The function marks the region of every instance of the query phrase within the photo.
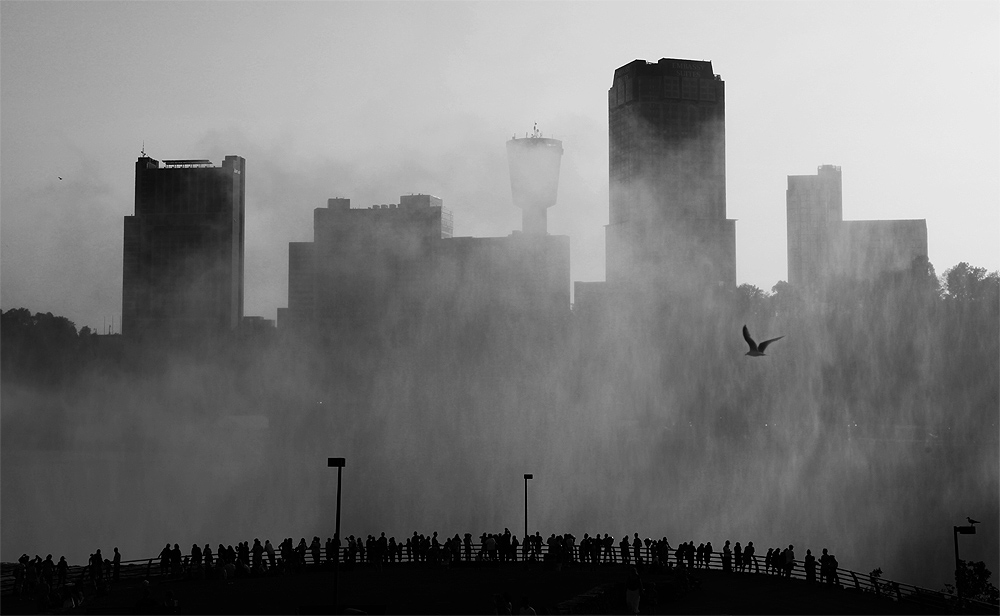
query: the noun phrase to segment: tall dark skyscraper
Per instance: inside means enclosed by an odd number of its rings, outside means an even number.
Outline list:
[[[144,155],[136,162],[134,215],[124,217],[122,334],[128,337],[139,337],[149,334],[172,336],[194,336],[224,333],[236,328],[243,317],[244,269],[244,215],[245,159],[228,155],[220,168],[206,160],[174,160],[158,161]]]
[[[608,284],[660,294],[735,287],[735,221],[726,219],[725,115],[725,84],[713,71],[711,62],[663,58],[654,64],[639,59],[617,69],[609,92],[610,214],[606,235],[606,277]]]

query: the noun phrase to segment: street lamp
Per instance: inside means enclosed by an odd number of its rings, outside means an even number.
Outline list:
[[[957,534],[976,534],[974,523],[967,526],[954,526],[953,529],[954,547],[955,553],[955,568],[956,590],[959,601],[962,599],[962,589],[959,576],[960,572],[960,564],[958,542]]]
[[[525,537],[528,537],[528,500],[527,483],[529,479],[533,479],[533,474],[524,474],[525,496],[525,517],[524,515],[525,523]]]
[[[336,467],[338,472],[337,479],[336,523],[335,526],[335,543],[334,578],[334,585],[333,596],[335,610],[338,603],[339,577],[340,544],[341,540],[340,530],[341,528],[341,485],[342,471],[345,465],[345,458],[336,458],[330,457],[328,460],[328,467]]]

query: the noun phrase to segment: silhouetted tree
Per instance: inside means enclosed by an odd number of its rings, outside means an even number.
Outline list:
[[[766,311],[767,305],[768,294],[758,287],[749,283],[745,283],[738,286],[736,292],[736,304],[737,316],[746,317],[759,315],[762,312]]]
[[[957,574],[957,583],[963,598],[976,600],[997,605],[1000,601],[1000,591],[989,580],[992,574],[983,561],[971,562],[960,559]],[[946,583],[944,591],[950,594],[956,594],[956,586]]]

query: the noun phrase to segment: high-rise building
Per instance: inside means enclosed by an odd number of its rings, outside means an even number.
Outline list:
[[[401,196],[399,204],[374,205],[368,208],[352,208],[348,198],[329,198],[326,208],[314,209],[314,241],[289,243],[289,286],[288,309],[279,309],[279,327],[307,325],[334,331],[386,325],[398,315],[413,314],[420,312],[432,272],[432,257],[441,239],[452,235],[452,217],[439,198],[423,194]]]
[[[535,233],[514,232],[510,236],[490,238],[452,237],[452,216],[439,198],[428,195],[400,196],[400,203],[352,209],[349,199],[329,199],[327,207],[314,210],[314,242],[290,242],[288,308],[278,308],[278,329],[310,330],[323,337],[377,333],[395,336],[403,332],[481,322],[497,317],[545,318],[568,314],[570,306],[569,237]]]
[[[726,218],[725,107],[724,81],[714,73],[711,62],[663,58],[654,64],[639,59],[617,69],[609,92],[610,212],[606,235],[606,280],[610,284],[658,294],[735,287],[735,221]]]
[[[228,332],[238,327],[243,316],[244,270],[245,160],[238,156],[227,156],[218,168],[207,160],[164,160],[163,164],[143,154],[136,163],[134,215],[124,217],[122,332],[126,337],[141,337],[149,334],[171,336],[200,336]]]
[[[843,220],[842,180],[841,167],[832,165],[820,165],[816,175],[789,176],[786,196],[788,268],[788,283],[807,292],[821,291],[836,279],[859,280],[872,280],[881,273],[906,270],[912,267],[915,260],[928,258],[926,220]]]

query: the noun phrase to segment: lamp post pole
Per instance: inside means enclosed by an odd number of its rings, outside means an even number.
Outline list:
[[[524,517],[525,538],[529,537],[528,536],[528,495],[527,484],[528,480],[533,478],[533,474],[524,474],[524,484],[525,488],[524,509],[525,512]]]
[[[958,538],[958,534],[976,534],[975,526],[971,524],[967,526],[954,526],[953,531],[955,558],[955,571],[956,591],[959,602],[961,602],[962,596],[962,589],[960,581],[960,574],[961,562],[959,557]]]
[[[341,487],[342,471],[345,465],[345,458],[328,458],[328,467],[337,467],[337,489],[336,512],[335,537],[334,582],[333,597],[335,610],[337,610],[339,585],[339,569],[341,534]]]

